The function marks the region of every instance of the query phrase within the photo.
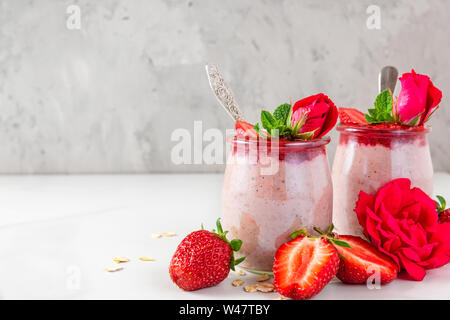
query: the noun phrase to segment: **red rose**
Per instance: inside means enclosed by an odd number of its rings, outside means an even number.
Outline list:
[[[305,98],[296,102],[293,107],[292,120],[292,127],[305,116],[307,117],[305,124],[300,128],[300,133],[314,132],[313,138],[320,138],[323,136],[335,126],[338,118],[338,111],[334,103],[325,95],[319,92],[319,94]]]
[[[400,270],[404,270],[414,280],[421,281],[425,275],[425,269],[437,268],[450,262],[450,223],[439,224],[435,201],[418,188],[411,188],[411,180],[402,178],[391,181],[379,189],[375,196],[361,191],[356,205],[355,212],[367,238],[382,252],[390,256],[397,264]]]
[[[410,73],[404,73],[400,79],[402,88],[399,94],[396,109],[402,123],[409,123],[414,126],[423,124],[429,117],[432,112],[439,107],[439,104],[442,98],[442,92],[434,86],[429,77],[425,75],[416,74],[413,69]]]

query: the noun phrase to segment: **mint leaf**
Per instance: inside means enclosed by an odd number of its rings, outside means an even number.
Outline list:
[[[376,98],[374,104],[374,108],[368,110],[368,114],[365,114],[365,119],[370,123],[392,123],[394,120],[392,113],[392,92],[388,89],[379,94]]]
[[[274,118],[270,112],[266,111],[262,110],[264,111],[261,111],[261,122],[263,127],[269,132],[273,129],[277,129],[279,125],[279,122]]]
[[[259,137],[266,139],[267,138],[269,137],[267,135],[262,133],[260,127],[259,128],[259,123],[255,123],[257,124],[252,128],[258,133]]]
[[[277,107],[274,112],[273,115],[274,118],[279,121],[283,124],[286,124],[291,109],[291,105],[287,103],[284,103]]]

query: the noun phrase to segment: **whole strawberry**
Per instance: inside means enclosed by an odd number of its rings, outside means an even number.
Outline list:
[[[447,208],[446,210],[446,203],[445,199],[441,196],[438,195],[437,197],[439,202],[435,202],[437,203],[437,209],[439,221],[439,223],[445,223],[450,222],[450,208]]]
[[[185,290],[190,291],[217,285],[228,276],[230,269],[234,270],[234,267],[245,259],[244,257],[235,260],[233,251],[238,251],[242,244],[242,240],[236,239],[229,242],[226,237],[227,231],[224,232],[220,223],[220,218],[217,221],[217,233],[214,229],[212,232],[203,229],[198,231],[193,232],[184,238],[178,246],[170,262],[169,273],[172,280],[176,285]]]

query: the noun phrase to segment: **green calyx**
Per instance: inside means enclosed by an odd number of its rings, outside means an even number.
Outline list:
[[[308,117],[308,113],[306,113],[292,126],[292,115],[293,111],[291,103],[284,103],[277,107],[273,113],[273,114],[265,110],[261,111],[261,126],[273,137],[278,137],[291,140],[296,139],[309,140],[313,139],[315,131],[300,133],[301,128],[303,127]],[[262,133],[259,123],[258,123],[253,127],[258,133],[261,138],[268,138],[268,135]]]
[[[351,248],[350,244],[344,241],[338,239],[338,237],[334,232],[333,234],[334,225],[332,224],[328,227],[326,232],[322,231],[320,228],[314,227],[313,226],[313,230],[317,232],[319,235],[318,237],[314,236],[308,236],[307,230],[306,229],[302,229],[295,231],[290,234],[291,238],[294,239],[298,237],[299,236],[307,236],[310,238],[322,238],[327,240],[333,247],[338,246],[344,247]],[[343,256],[338,252],[339,256],[344,259],[347,259]]]
[[[245,260],[245,256],[237,259],[234,258],[234,252],[235,252],[239,251],[242,245],[242,240],[238,239],[234,239],[230,241],[228,241],[227,237],[228,231],[223,231],[223,229],[221,225],[220,218],[218,218],[216,222],[216,224],[217,232],[214,228],[211,232],[218,236],[219,238],[228,244],[229,244],[232,250],[230,262],[230,269],[234,271],[235,270],[235,266],[239,264]],[[203,229],[203,224],[202,226],[202,231]]]
[[[440,213],[441,213],[446,210],[446,201],[442,196],[438,195],[436,196],[438,200],[439,201],[435,201],[437,206],[437,212]]]

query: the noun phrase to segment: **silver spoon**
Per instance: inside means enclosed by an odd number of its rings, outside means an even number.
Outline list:
[[[386,66],[381,69],[381,70],[379,74],[379,93],[380,93],[389,88],[390,89],[393,94],[394,92],[398,77],[398,71],[395,67],[391,66]]]
[[[244,116],[239,107],[234,97],[230,87],[228,86],[223,77],[218,70],[217,66],[213,64],[206,64],[206,70],[210,86],[214,93],[216,97],[231,117],[236,121],[245,121]]]

